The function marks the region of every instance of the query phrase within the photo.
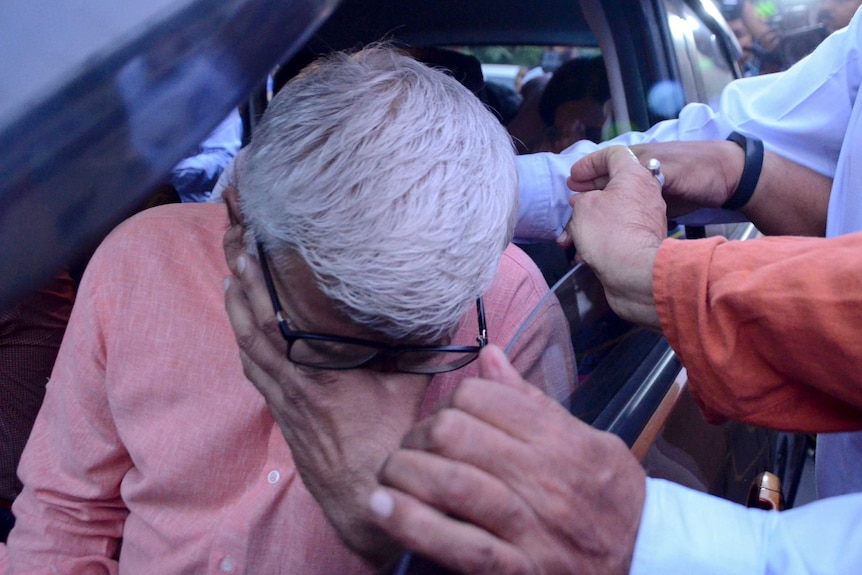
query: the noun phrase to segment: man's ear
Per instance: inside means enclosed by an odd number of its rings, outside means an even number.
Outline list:
[[[223,190],[222,198],[227,207],[229,219],[229,226],[223,238],[223,248],[225,255],[227,265],[233,274],[237,274],[236,264],[237,258],[247,252],[245,227],[243,225],[243,219],[239,202],[239,194],[236,188],[229,186]]]
[[[227,206],[230,226],[243,225],[243,219],[239,201],[239,192],[234,186],[227,186],[222,193],[222,198]]]

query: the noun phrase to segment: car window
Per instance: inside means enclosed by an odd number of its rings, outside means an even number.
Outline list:
[[[736,74],[720,45],[716,35],[703,21],[690,6],[679,0],[666,0],[665,5],[669,15],[669,24],[676,48],[675,52],[680,71],[686,102],[699,101],[705,102],[715,108],[722,89],[728,83],[734,79]]]

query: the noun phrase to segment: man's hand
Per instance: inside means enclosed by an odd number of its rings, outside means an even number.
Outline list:
[[[745,165],[745,153],[736,143],[725,140],[712,141],[655,143],[636,145],[630,148],[644,166],[651,157],[660,160],[666,182],[662,192],[668,207],[668,217],[678,217],[699,208],[717,208],[724,204],[736,190]],[[832,182],[830,178],[766,150],[758,183],[752,197],[740,211],[764,234],[823,236]],[[575,191],[588,191],[605,188],[608,174],[597,173],[583,165],[585,158],[573,165],[567,185]],[[565,232],[558,242],[566,248],[572,241]]]
[[[471,574],[538,574],[542,573],[625,574],[629,570],[645,496],[645,473],[620,439],[615,436],[592,429],[520,377],[498,347],[487,346],[479,356],[481,379],[466,379],[434,415],[418,424],[404,439],[403,448],[389,458],[378,476],[387,487],[376,491],[370,501],[380,526],[403,545],[453,570]]]
[[[628,320],[660,330],[652,289],[652,270],[658,248],[667,235],[666,207],[661,195],[661,187],[655,177],[643,166],[629,149],[621,146],[612,146],[586,156],[572,167],[572,179],[581,182],[593,182],[606,185],[602,191],[586,191],[572,196],[573,216],[567,227],[567,232],[574,242],[579,257],[589,265],[601,280],[609,303],[616,313]]]
[[[303,482],[347,545],[371,562],[382,564],[398,552],[398,546],[371,523],[367,506],[368,497],[378,485],[374,474],[389,454],[395,451],[404,435],[417,420],[421,401],[429,381],[427,376],[378,373],[363,369],[344,371],[319,370],[295,365],[286,359],[286,343],[281,337],[257,259],[242,252],[241,224],[230,227],[225,237],[226,256],[238,255],[230,265],[236,276],[226,280],[225,305],[239,346],[245,375],[262,394],[290,449]]]
[[[631,146],[631,150],[644,166],[651,157],[660,160],[665,180],[665,185],[662,192],[668,208],[668,217],[678,217],[700,208],[718,208],[730,197],[736,188],[744,165],[744,152],[736,143],[723,140],[715,141],[651,143]],[[573,167],[567,183],[572,190],[578,192],[604,188],[607,183],[607,174],[598,174],[584,168],[579,161]]]

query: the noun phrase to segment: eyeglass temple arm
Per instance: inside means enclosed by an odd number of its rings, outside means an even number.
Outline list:
[[[281,306],[276,294],[274,286],[272,281],[268,264],[265,255],[262,244],[257,241],[257,246],[258,258],[263,272],[265,283],[277,315],[281,312]]]
[[[265,283],[271,299],[280,331],[285,335],[287,330],[286,322],[283,316],[280,301],[275,290],[267,260],[261,242],[257,242],[257,247],[258,257],[263,273]]]
[[[476,338],[480,348],[488,344],[486,320],[484,306],[482,298],[481,296],[477,298],[477,309],[479,328],[479,336]]]

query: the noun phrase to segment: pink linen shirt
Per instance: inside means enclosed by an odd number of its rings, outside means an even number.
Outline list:
[[[0,565],[8,559],[12,573],[272,573],[337,574],[369,573],[372,569],[343,545],[297,474],[289,449],[258,391],[244,378],[238,351],[224,308],[222,280],[228,273],[221,244],[228,218],[221,204],[186,204],[147,210],[121,225],[100,247],[87,270],[42,408],[19,470],[25,489],[12,508],[19,520],[9,539],[7,559],[0,548]],[[548,287],[529,258],[514,246],[507,247],[493,285],[484,296],[490,342],[505,346]],[[551,380],[570,385],[575,379],[568,329],[558,304],[552,303],[511,355],[530,381],[544,385]],[[434,377],[422,405],[424,415],[464,377],[477,374],[476,363],[455,372]],[[466,314],[453,344],[471,344],[478,333],[474,309]],[[563,348],[564,364],[537,360],[547,347]]]

